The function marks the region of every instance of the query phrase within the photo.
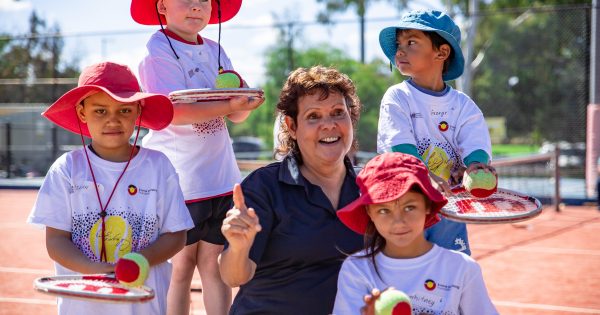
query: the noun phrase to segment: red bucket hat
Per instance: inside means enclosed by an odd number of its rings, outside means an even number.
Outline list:
[[[140,126],[155,130],[161,130],[169,125],[173,117],[173,106],[168,97],[158,94],[140,92],[140,88],[136,77],[127,66],[111,62],[103,62],[86,67],[80,75],[77,87],[65,93],[41,115],[63,128],[80,135],[80,129],[84,136],[91,137],[87,125],[80,122],[75,109],[77,104],[87,97],[98,92],[104,92],[118,102],[129,103],[140,101],[143,111]]]
[[[337,212],[337,216],[347,227],[360,234],[364,234],[370,219],[366,210],[366,205],[392,201],[402,196],[415,185],[419,187],[426,197],[432,201],[431,212],[427,216],[425,222],[425,228],[432,226],[440,220],[437,214],[443,206],[447,203],[447,199],[436,189],[432,185],[429,178],[429,172],[424,163],[412,155],[394,152],[381,154],[370,160],[360,172],[357,177],[356,182],[359,187],[361,196]]]
[[[157,18],[156,4],[159,0],[132,0],[130,9],[131,15],[135,22],[144,25],[158,25],[160,24]],[[221,14],[221,22],[226,22],[235,16],[238,12],[241,6],[242,0],[220,0]],[[211,15],[208,24],[215,24],[219,23],[218,14],[218,7],[217,0],[211,0]],[[163,25],[166,25],[166,20],[163,15],[159,15]]]

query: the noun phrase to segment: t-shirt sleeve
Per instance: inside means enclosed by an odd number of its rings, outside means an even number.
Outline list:
[[[359,314],[361,308],[364,304],[363,297],[370,292],[374,288],[370,288],[362,275],[364,271],[362,271],[356,263],[355,258],[350,257],[345,260],[340,270],[338,278],[337,292],[334,305],[333,313],[334,315],[355,314]],[[367,258],[359,258],[362,259],[369,259]]]
[[[459,307],[461,314],[471,314],[492,315],[499,314],[489,297],[483,278],[480,266],[474,261],[470,259],[465,274],[464,289],[461,296]]]
[[[183,70],[177,61],[172,57],[165,57],[149,55],[139,64],[139,72],[141,84],[144,92],[161,94],[166,95],[173,91],[187,89],[185,77],[183,73]]]
[[[402,94],[397,88],[391,87],[384,95],[381,102],[377,138],[377,149],[378,153],[391,152],[392,147],[402,144],[410,144],[416,146],[409,106],[402,96]]]
[[[189,211],[186,206],[182,191],[179,185],[179,179],[175,170],[166,157],[164,157],[162,169],[165,170],[166,180],[162,184],[160,196],[157,206],[158,207],[157,211],[159,214],[161,221],[160,233],[167,233],[176,232],[193,228],[194,224],[191,218]]]
[[[461,157],[466,157],[477,150],[483,150],[491,158],[491,141],[488,128],[482,112],[470,98],[465,104],[460,116],[459,121],[460,124],[457,129],[456,139],[459,149],[459,153]]]
[[[64,154],[51,166],[38,193],[37,199],[27,220],[28,223],[41,227],[46,226],[65,231],[72,232],[72,208],[70,196],[73,192],[70,179],[68,175],[66,163],[66,157]]]
[[[267,246],[273,226],[274,216],[274,210],[268,196],[265,186],[261,185],[257,180],[257,178],[252,178],[241,183],[247,208],[253,208],[258,216],[260,224],[262,228],[256,235],[248,257],[258,265]]]

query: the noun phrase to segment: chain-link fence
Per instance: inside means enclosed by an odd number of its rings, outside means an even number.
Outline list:
[[[495,148],[526,146],[530,148],[529,153],[543,153],[552,150],[552,145],[559,145],[564,156],[559,162],[562,175],[581,183],[581,192],[577,192],[576,196],[584,196],[583,178],[585,163],[586,112],[589,96],[590,5],[516,9],[479,13],[477,32],[474,43],[474,59],[471,64],[473,74],[470,95],[480,107],[488,120]],[[0,177],[43,176],[52,162],[62,153],[82,143],[80,138],[53,125],[38,115],[55,99],[39,100],[27,100],[4,99],[0,97],[0,125]],[[397,18],[368,21],[367,38],[376,36],[382,27],[393,25]],[[20,84],[13,82],[8,85],[1,83],[11,78],[3,74],[0,81],[0,89],[5,93],[13,89],[20,91],[18,95],[28,95],[26,82]],[[300,24],[310,34],[319,33],[338,34],[329,27],[314,23]],[[258,31],[256,27],[247,29],[230,29],[229,34],[248,31],[248,37]],[[59,84],[60,92],[74,87],[72,82]],[[466,34],[466,19],[457,18],[457,22],[464,22],[463,34]],[[226,42],[229,51],[235,51],[237,46]],[[45,83],[47,87],[56,90],[57,85]],[[379,51],[379,47],[371,46],[367,49]],[[345,51],[349,47],[338,47]],[[381,52],[379,59],[385,58]],[[359,42],[347,44],[353,46]]]

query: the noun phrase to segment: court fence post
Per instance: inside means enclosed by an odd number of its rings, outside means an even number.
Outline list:
[[[11,178],[11,173],[12,155],[11,149],[12,145],[11,140],[11,124],[12,123],[9,122],[5,123],[5,127],[6,157],[5,163],[6,169],[6,178]]]
[[[560,149],[558,143],[555,145],[554,156],[552,162],[554,165],[554,204],[555,210],[556,212],[560,212],[561,199],[560,192],[560,168],[559,163]]]

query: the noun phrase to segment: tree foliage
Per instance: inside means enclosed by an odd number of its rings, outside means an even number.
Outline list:
[[[0,79],[27,79],[30,84],[22,85],[0,85],[0,103],[52,102],[66,91],[74,86],[71,85],[43,84],[35,84],[35,78],[70,78],[77,77],[79,73],[76,60],[67,63],[62,58],[64,44],[58,24],[48,28],[45,21],[40,19],[34,11],[29,18],[29,33],[22,35],[3,35],[0,41]],[[54,36],[47,36],[47,34],[54,34]]]
[[[586,8],[567,6],[550,7],[546,5],[583,3],[583,1],[513,1],[504,0],[492,2],[488,4],[482,3],[480,20],[475,41],[475,52],[483,56],[483,60],[475,72],[471,96],[481,108],[485,116],[506,116],[508,137],[515,139],[527,139],[531,143],[564,140],[572,142],[584,141],[585,137],[584,121],[587,96],[587,67],[589,52],[588,29],[589,23],[589,12]]]
[[[365,18],[369,5],[379,0],[317,0],[318,3],[323,3],[325,6],[324,10],[319,13],[317,17],[317,20],[323,23],[331,23],[332,19],[331,18],[334,14],[347,11],[349,8],[353,7],[359,20],[360,36],[360,59],[362,63],[365,63],[365,25],[366,23]],[[394,5],[399,10],[403,9],[407,7],[408,0],[384,0]]]
[[[376,138],[380,101],[386,89],[395,82],[399,82],[400,78],[396,71],[394,76],[389,70],[388,63],[381,60],[375,60],[367,64],[363,64],[353,59],[341,50],[324,44],[293,51],[294,63],[297,67],[310,67],[314,65],[320,65],[333,67],[346,74],[353,80],[357,88],[357,92],[363,107],[357,133],[360,151],[376,151]],[[275,109],[280,91],[289,74],[288,65],[288,47],[283,43],[270,48],[267,53],[266,76],[266,81],[263,87],[266,99],[264,104],[258,109],[254,111],[245,123],[230,127],[231,136],[246,135],[260,136],[266,143],[273,143],[273,128],[275,116]]]

